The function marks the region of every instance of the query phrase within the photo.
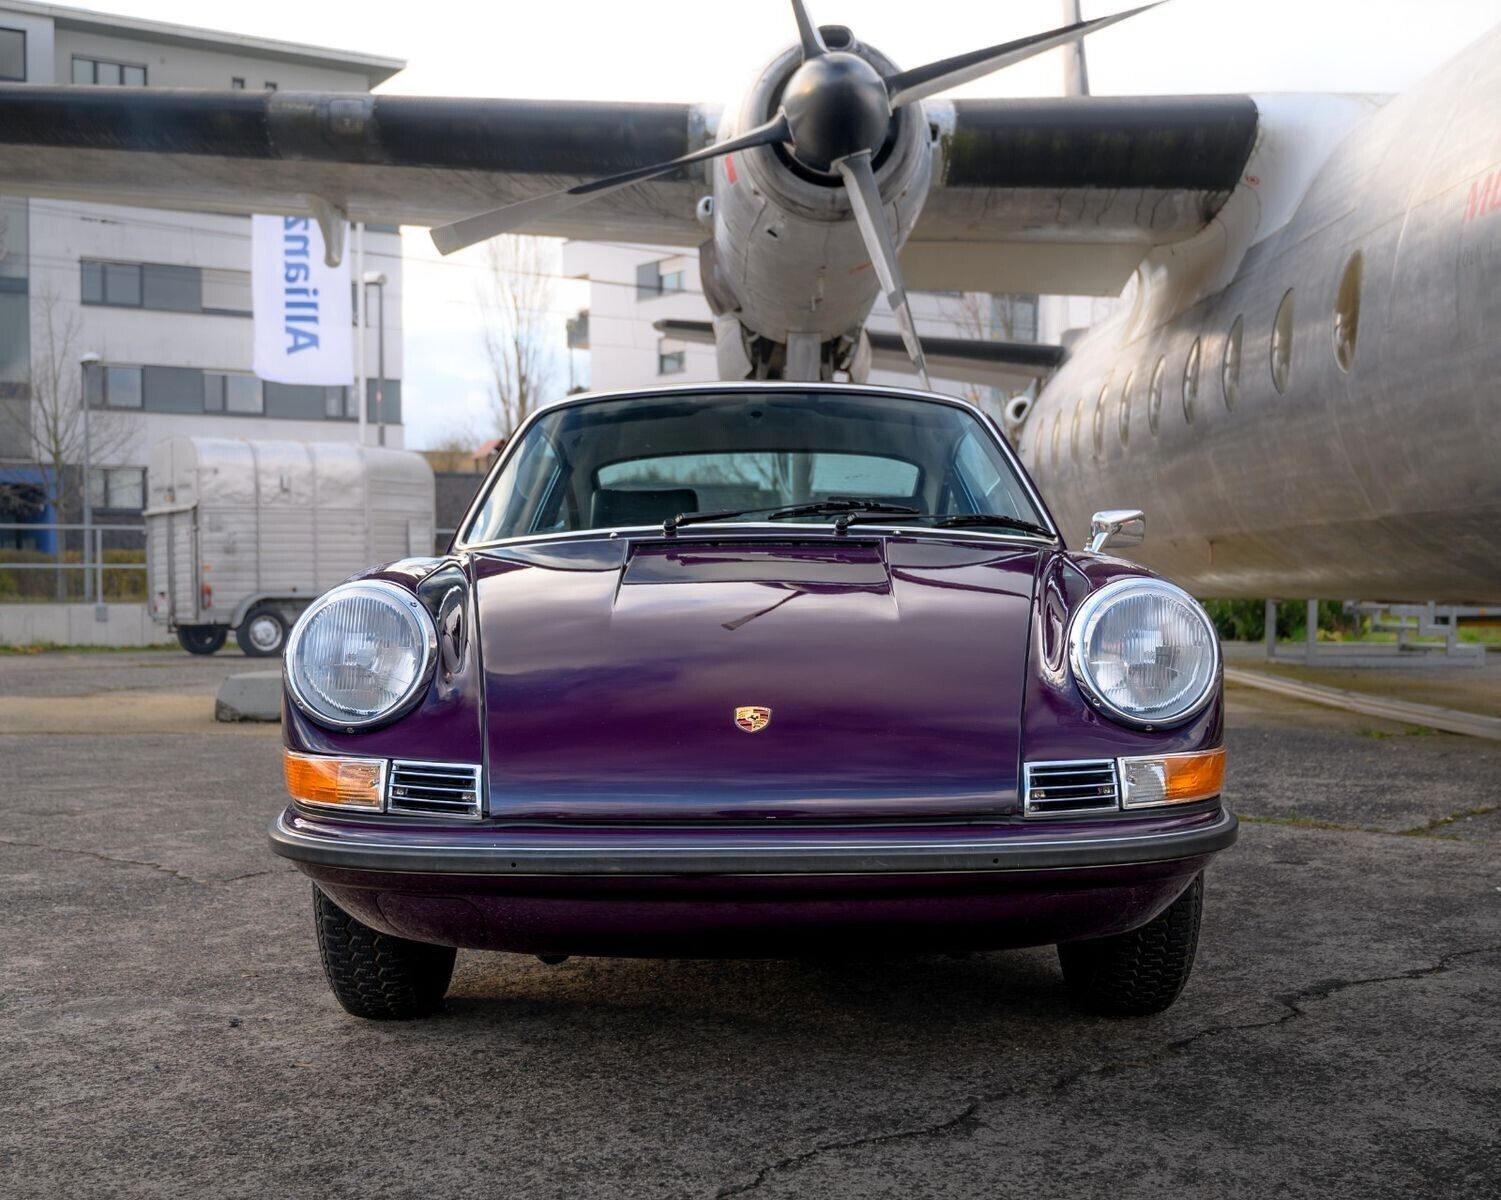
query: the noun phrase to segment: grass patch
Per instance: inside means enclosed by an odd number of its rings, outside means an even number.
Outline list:
[[[1477,806],[1442,816],[1412,828],[1395,830],[1349,824],[1302,816],[1265,816],[1237,814],[1239,821],[1244,824],[1263,825],[1322,831],[1361,833],[1405,837],[1428,837],[1440,840],[1460,840],[1437,831],[1462,820],[1487,815],[1501,810],[1501,804]]]
[[[1477,805],[1476,806],[1437,818],[1421,826],[1401,831],[1402,836],[1419,836],[1432,835],[1434,831],[1462,820],[1489,815],[1501,810],[1501,804]]]

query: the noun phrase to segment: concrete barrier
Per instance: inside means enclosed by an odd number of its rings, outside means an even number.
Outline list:
[[[220,687],[216,697],[215,720],[222,722],[280,722],[281,716],[282,681],[280,670],[268,670],[237,673],[226,678]]]
[[[143,603],[110,603],[99,605],[80,603],[0,603],[0,644],[13,646],[42,644],[134,647],[173,644],[176,637],[164,627],[152,621]]]

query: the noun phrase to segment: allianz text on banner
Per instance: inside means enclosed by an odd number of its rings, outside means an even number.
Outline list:
[[[310,218],[255,215],[252,219],[252,277],[254,328],[254,372],[264,380],[289,384],[346,385],[353,381],[351,296],[350,274],[347,256],[336,268],[324,263],[324,241],[316,221]]]

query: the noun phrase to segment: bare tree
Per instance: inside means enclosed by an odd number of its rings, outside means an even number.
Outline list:
[[[944,302],[943,313],[959,331],[959,335],[979,341],[1032,341],[1036,336],[1036,324],[1031,323],[1022,339],[1016,329],[1016,308],[1018,296],[994,296],[986,291],[964,291]],[[965,385],[965,396],[971,404],[985,405],[986,393],[992,390],[975,383]],[[1028,386],[1001,387],[1001,404],[1025,392]]]
[[[551,245],[539,238],[508,235],[489,242],[486,247],[486,268],[479,289],[479,303],[484,321],[483,342],[492,373],[491,393],[496,434],[507,439],[520,423],[548,398],[554,372],[553,321],[549,311],[553,295]]]
[[[52,291],[37,292],[30,310],[33,326],[29,403],[6,405],[3,411],[11,439],[39,469],[40,485],[57,521],[64,522],[79,504],[86,484],[82,467],[85,438],[79,315],[72,307],[63,305]],[[90,412],[88,430],[92,462],[108,461],[122,447],[130,432],[118,414],[96,408]],[[66,537],[57,537],[57,561],[64,562]],[[66,597],[62,570],[57,579],[58,599]]]
[[[944,301],[942,306],[943,314],[954,326],[961,337],[973,340],[991,340],[997,337],[996,312],[1000,312],[1001,340],[1011,340],[1011,330],[1005,327],[1008,313],[1004,306],[994,306],[990,293],[964,292]],[[965,386],[965,398],[978,405],[984,401],[986,389],[970,381]]]

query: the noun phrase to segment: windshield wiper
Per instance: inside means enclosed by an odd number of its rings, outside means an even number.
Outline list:
[[[1053,532],[1038,524],[1020,518],[987,513],[943,515],[917,512],[898,516],[899,520],[927,520],[936,528],[951,528],[974,526],[1003,529],[1052,539],[1056,536]],[[851,513],[836,524],[841,532],[851,524],[866,521],[879,521],[879,517],[874,514],[867,516],[862,513]]]
[[[683,525],[732,519],[736,517],[765,514],[768,521],[788,519],[805,516],[838,514],[842,516],[861,513],[898,515],[904,517],[921,515],[918,509],[868,498],[832,497],[827,500],[796,505],[683,513],[663,521],[663,532],[670,537]]]

